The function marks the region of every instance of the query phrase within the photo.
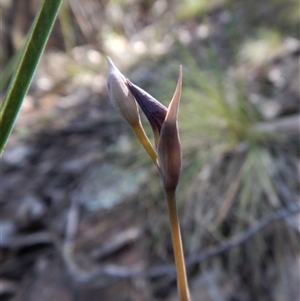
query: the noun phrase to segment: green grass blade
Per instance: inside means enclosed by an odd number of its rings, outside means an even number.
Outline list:
[[[42,54],[52,28],[58,12],[62,0],[43,0],[41,3],[30,31],[20,62],[14,75],[4,99],[0,114],[0,155],[2,152],[12,129],[23,100],[27,92],[36,68]]]

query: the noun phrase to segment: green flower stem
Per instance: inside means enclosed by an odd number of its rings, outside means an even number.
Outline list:
[[[180,301],[190,301],[190,295],[187,280],[185,264],[183,251],[181,235],[179,221],[177,212],[176,199],[175,191],[167,192],[166,190],[165,194],[167,199],[169,217],[173,248],[174,252],[175,262],[177,273],[177,282],[179,297]]]
[[[147,136],[142,127],[143,126],[138,125],[133,127],[132,128],[136,135],[139,140],[149,155],[153,161],[156,166],[157,164],[157,154]]]

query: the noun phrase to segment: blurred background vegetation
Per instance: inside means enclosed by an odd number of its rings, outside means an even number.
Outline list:
[[[2,160],[1,197],[1,244],[2,284],[1,300],[80,300],[176,300],[176,291],[167,210],[157,172],[128,127],[113,109],[106,92],[106,55],[110,56],[121,71],[134,82],[167,105],[175,88],[179,65],[183,65],[183,90],[179,118],[179,126],[183,151],[183,164],[178,196],[184,246],[187,258],[192,300],[264,301],[299,300],[299,137],[299,2],[295,0],[213,0],[158,1],[136,0],[118,1],[70,0],[64,2]],[[25,38],[39,4],[37,0],[1,0],[1,97],[5,92]],[[136,274],[141,271],[148,271],[146,276]],[[151,130],[145,125],[147,131],[151,137]]]

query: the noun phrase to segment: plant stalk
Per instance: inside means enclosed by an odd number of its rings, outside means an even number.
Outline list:
[[[175,191],[171,191],[169,192],[165,191],[165,193],[167,200],[169,217],[174,255],[177,274],[177,284],[179,297],[180,301],[190,301],[190,295],[187,280],[185,264],[183,251],[181,235],[179,222],[176,203],[176,198]]]
[[[155,165],[157,165],[157,154],[152,145],[150,141],[144,131],[142,127],[143,126],[134,126],[132,128],[135,134],[147,152],[151,158]]]

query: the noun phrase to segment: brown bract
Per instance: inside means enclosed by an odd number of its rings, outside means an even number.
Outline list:
[[[161,129],[158,145],[158,156],[159,168],[165,190],[166,192],[175,191],[178,184],[181,170],[181,146],[179,137],[178,124],[178,112],[181,94],[182,80],[182,69],[180,65],[180,72],[176,89],[168,108],[166,117]]]

